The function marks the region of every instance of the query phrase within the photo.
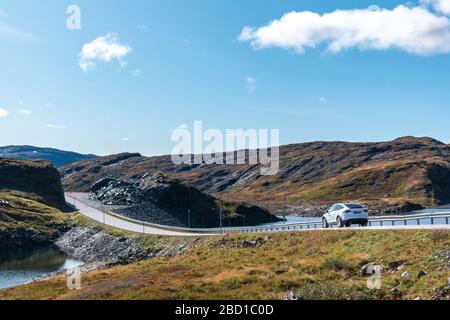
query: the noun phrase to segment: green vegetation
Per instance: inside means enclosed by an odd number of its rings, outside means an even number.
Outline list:
[[[201,239],[183,256],[172,258],[159,258],[97,271],[82,276],[82,290],[69,291],[66,287],[66,280],[62,275],[43,282],[0,291],[0,299],[280,299],[292,290],[305,299],[413,299],[418,298],[429,299],[437,292],[438,288],[447,284],[449,273],[447,262],[433,258],[450,247],[450,231],[409,230],[405,231],[348,231],[319,231],[257,235],[236,235]],[[361,267],[370,263],[384,266],[381,290],[369,290],[366,285],[367,278],[361,275]],[[402,261],[402,269],[392,274],[388,272],[390,262]],[[409,271],[409,277],[401,277],[404,271]],[[418,277],[420,271],[426,272],[426,276]],[[159,240],[155,237],[148,239]]]
[[[67,221],[67,216],[59,210],[48,206],[37,201],[28,195],[20,192],[2,191],[0,193],[0,199],[8,202],[8,205],[0,207],[0,234],[18,233],[21,231],[27,231],[34,234],[38,234],[43,237],[49,236],[50,237],[55,236],[62,227],[64,227]]]

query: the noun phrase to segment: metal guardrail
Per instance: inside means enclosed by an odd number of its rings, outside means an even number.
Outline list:
[[[260,233],[286,231],[313,230],[322,229],[322,220],[318,220],[306,222],[291,223],[272,225],[241,227],[208,228],[187,228],[170,226],[154,224],[125,217],[109,211],[106,213],[116,218],[148,227],[169,231],[186,233],[211,234],[251,233]],[[369,226],[374,226],[375,223],[379,223],[380,226],[386,226],[386,222],[390,222],[393,227],[397,221],[402,221],[405,226],[408,225],[408,221],[416,221],[418,225],[427,225],[427,223],[420,223],[424,220],[430,220],[429,224],[434,225],[436,220],[440,218],[444,219],[445,224],[449,224],[450,216],[450,212],[446,213],[437,213],[397,216],[382,216],[369,218]]]
[[[322,229],[322,220],[318,220],[303,222],[290,223],[269,225],[242,227],[205,228],[190,228],[161,225],[147,222],[126,217],[107,210],[100,210],[87,203],[73,197],[70,197],[84,204],[100,211],[115,218],[135,224],[143,227],[143,231],[147,227],[168,231],[185,233],[200,234],[219,234],[242,233],[254,233],[271,232],[286,231],[307,230]],[[406,227],[409,221],[415,221],[417,225],[434,225],[437,219],[443,219],[448,226],[450,219],[450,210],[449,212],[427,213],[405,215],[383,216],[374,216],[369,218],[369,226],[374,226],[378,223],[378,226],[386,226],[388,225],[395,226],[397,222],[402,222]],[[429,223],[425,223],[424,219],[430,222]]]
[[[383,226],[385,222],[390,222],[393,226],[396,222],[400,221],[407,225],[408,221],[416,221],[417,225],[421,225],[421,220],[430,220],[430,225],[434,225],[436,219],[445,219],[445,224],[449,224],[450,215],[450,211],[448,212],[425,213],[419,214],[388,216],[371,217],[369,220],[369,225],[373,225],[374,221],[380,223],[380,226]]]

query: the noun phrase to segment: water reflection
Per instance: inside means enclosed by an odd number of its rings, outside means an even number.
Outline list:
[[[40,248],[30,251],[24,251],[18,250],[12,254],[0,256],[0,289],[16,286],[24,283],[36,277],[44,276],[56,271],[74,268],[83,264],[83,262],[72,258],[57,250],[50,248]]]

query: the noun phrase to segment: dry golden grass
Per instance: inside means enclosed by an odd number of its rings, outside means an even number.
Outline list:
[[[244,239],[256,239],[257,235],[237,235],[221,238],[210,238],[183,256],[170,259],[151,259],[132,264],[90,273],[82,276],[82,290],[70,292],[65,286],[66,277],[57,277],[48,281],[0,291],[0,299],[280,299],[290,290],[304,290],[306,298],[386,299],[414,299],[418,297],[429,300],[439,287],[445,285],[450,274],[448,269],[432,258],[435,253],[443,250],[450,245],[450,235],[448,231],[341,231],[270,234],[268,241],[259,247],[245,249],[240,245]],[[393,274],[383,274],[382,290],[369,290],[366,286],[367,279],[360,275],[361,266],[367,263],[381,264],[387,267],[388,262],[406,260],[403,270],[411,273],[410,277],[402,279],[400,271]],[[427,276],[417,279],[418,271],[427,271]],[[398,288],[400,296],[391,293],[392,286]]]

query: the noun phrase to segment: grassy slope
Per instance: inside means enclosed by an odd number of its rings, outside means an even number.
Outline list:
[[[423,168],[415,167],[415,164],[405,163],[401,161],[393,161],[372,165],[363,165],[356,169],[351,170],[340,175],[300,189],[293,198],[297,201],[296,197],[309,201],[324,201],[333,202],[345,200],[357,200],[364,201],[379,200],[387,202],[391,201],[398,202],[410,201],[421,204],[425,206],[434,206],[436,205],[421,186],[426,180],[426,173]],[[382,188],[380,185],[380,181],[382,181]]]
[[[53,236],[57,233],[59,228],[63,226],[66,222],[67,217],[63,213],[56,209],[43,204],[33,199],[28,195],[17,192],[12,192],[0,191],[0,199],[5,200],[9,202],[9,206],[5,207],[0,207],[0,233],[11,233],[23,230],[31,230],[37,234],[40,234],[46,236]]]
[[[258,248],[241,248],[242,240],[256,239],[257,235],[235,235],[223,238],[210,238],[201,242],[186,255],[170,259],[152,259],[132,264],[94,272],[83,276],[81,291],[67,291],[64,277],[60,276],[48,281],[0,291],[0,299],[280,299],[291,289],[309,290],[309,297],[320,298],[376,298],[391,299],[396,298],[390,290],[394,286],[398,288],[403,299],[431,298],[438,287],[446,285],[450,275],[447,267],[433,259],[433,254],[450,245],[450,233],[445,231],[337,231],[325,232],[314,231],[301,233],[270,234],[268,241]],[[407,260],[404,270],[411,272],[411,278],[402,278],[399,272],[392,274],[383,274],[383,289],[372,291],[366,288],[366,279],[359,275],[360,265],[370,262],[386,265],[391,261]],[[415,276],[422,270],[429,274],[420,279]]]

